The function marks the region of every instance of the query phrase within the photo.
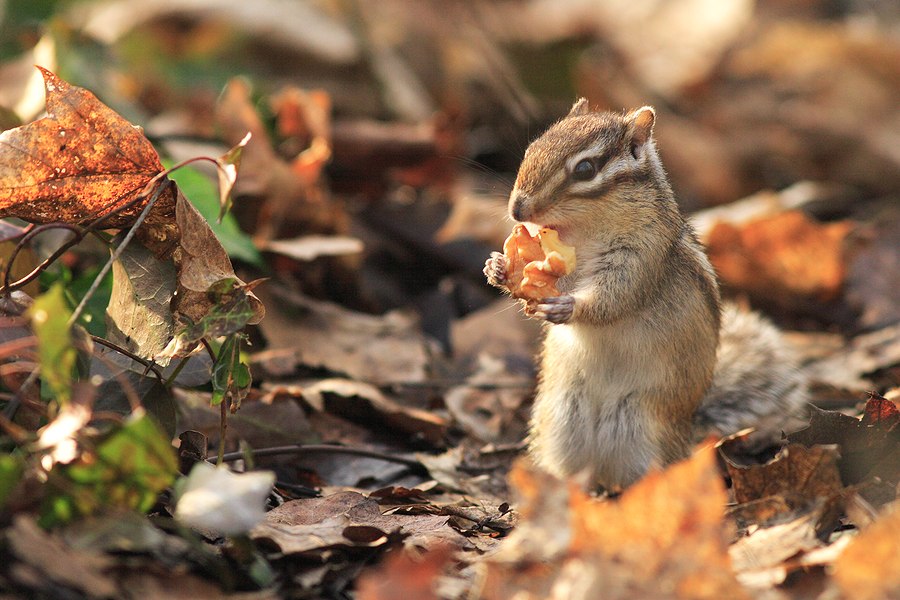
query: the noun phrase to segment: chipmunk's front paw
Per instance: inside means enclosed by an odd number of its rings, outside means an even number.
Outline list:
[[[571,320],[574,313],[575,303],[575,298],[570,295],[565,295],[561,296],[548,297],[541,299],[534,304],[529,306],[525,313],[530,316],[543,319],[551,323],[558,324],[566,323]]]
[[[508,265],[508,259],[503,253],[497,252],[492,252],[490,256],[486,261],[483,271],[489,283],[496,287],[505,287],[508,281],[507,275]]]

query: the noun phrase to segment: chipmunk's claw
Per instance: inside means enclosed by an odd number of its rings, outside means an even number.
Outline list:
[[[526,314],[533,317],[543,319],[551,323],[558,324],[562,324],[568,322],[574,314],[575,298],[570,295],[565,295],[561,296],[544,298],[529,306]]]
[[[507,275],[508,261],[505,255],[499,252],[492,252],[490,256],[486,261],[483,271],[489,283],[496,287],[505,287],[507,280]]]

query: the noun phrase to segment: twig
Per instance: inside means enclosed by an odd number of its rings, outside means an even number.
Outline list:
[[[306,486],[297,484],[293,484],[281,481],[276,481],[275,485],[277,488],[281,488],[300,496],[309,497],[316,497],[320,496],[320,492],[313,488]]]
[[[76,322],[80,316],[89,300],[99,287],[108,271],[111,269],[114,263],[122,254],[162,193],[172,185],[171,180],[166,180],[157,185],[155,191],[122,241],[113,252],[110,258],[95,278],[91,286],[87,291],[78,305],[73,312],[68,322],[69,327]]]
[[[219,443],[217,456],[218,456],[216,464],[220,465],[224,463],[225,451],[224,453],[225,445],[225,437],[227,429],[227,413],[226,400],[224,396],[220,403],[220,420]]]
[[[177,378],[188,362],[191,356],[184,356],[180,361],[176,368],[172,372],[163,384],[167,387],[173,385]]]
[[[424,464],[414,459],[404,458],[370,450],[325,444],[313,444],[307,445],[298,444],[292,445],[246,450],[255,457],[272,456],[290,454],[323,453],[345,454],[377,459],[404,465],[422,474],[428,474],[427,469]],[[244,458],[246,451],[238,451],[222,454],[218,463],[229,462]]]
[[[143,406],[132,383],[124,376],[124,372],[118,369],[119,365],[114,364],[108,357],[95,354],[95,356],[109,368],[112,375],[117,381],[129,402],[132,412],[137,410]]]
[[[503,517],[511,511],[504,512],[499,511],[494,515],[480,513],[476,507],[465,507],[450,505],[440,507],[442,514],[459,517],[471,521],[475,524],[472,530],[476,531],[480,531],[487,527],[501,533],[506,533],[512,528],[512,524],[508,521],[502,521]]]
[[[71,247],[78,244],[84,237],[86,232],[81,227],[64,223],[51,223],[32,228],[18,241],[8,260],[4,274],[3,292],[8,293],[26,285],[34,279],[50,264],[60,257]],[[29,240],[43,232],[52,229],[66,229],[75,234],[73,238],[65,242],[47,258],[38,265],[28,274],[10,284],[9,279],[14,261]]]
[[[154,362],[142,358],[122,347],[101,337],[92,335],[91,337],[94,342],[109,348],[143,365],[147,371],[152,372],[155,377],[159,380],[162,385],[166,386],[169,382],[163,376],[162,372],[159,371],[158,367]]]

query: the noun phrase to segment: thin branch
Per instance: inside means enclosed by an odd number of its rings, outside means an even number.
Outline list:
[[[129,402],[132,412],[134,412],[143,406],[139,397],[132,383],[124,376],[124,372],[112,361],[107,356],[102,356],[98,353],[94,355],[109,368],[112,375],[118,383]]]
[[[69,327],[77,321],[90,299],[99,287],[106,274],[112,267],[114,263],[122,254],[151,210],[162,193],[172,185],[171,181],[167,180],[157,186],[152,196],[135,221],[122,241],[113,252],[110,258],[95,278],[91,286],[87,291],[79,304],[73,312],[68,322]]]
[[[17,243],[8,260],[4,274],[3,292],[8,293],[20,288],[34,280],[47,266],[56,260],[72,247],[80,243],[86,233],[81,227],[64,223],[51,223],[35,227],[27,232]],[[11,284],[9,280],[14,262],[20,252],[32,238],[43,232],[52,229],[66,229],[73,233],[74,237],[64,243],[47,258],[38,265],[28,274]]]
[[[250,453],[255,457],[273,456],[291,454],[323,453],[344,454],[377,459],[404,465],[422,474],[428,474],[427,467],[417,460],[387,454],[370,450],[327,444],[313,444],[307,445],[297,444],[292,445],[255,449],[225,453],[221,458],[221,462],[230,462],[244,458],[246,453]]]
[[[227,428],[227,413],[226,400],[224,397],[220,403],[220,421],[219,442],[216,465],[221,465],[224,463],[225,451],[224,453],[226,439],[225,439]]]
[[[152,372],[155,377],[164,385],[168,383],[164,378],[162,373],[154,362],[140,357],[120,346],[101,337],[92,335],[91,337],[94,342],[109,348],[143,365],[147,371]]]

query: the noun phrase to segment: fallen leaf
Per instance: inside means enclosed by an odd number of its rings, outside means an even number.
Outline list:
[[[809,514],[786,523],[758,529],[734,543],[729,549],[732,565],[739,581],[748,586],[766,588],[783,582],[789,570],[782,563],[795,555],[823,547],[816,534],[816,516]]]
[[[316,443],[320,441],[313,433],[304,411],[296,400],[290,396],[274,398],[271,402],[263,402],[251,396],[243,401],[241,411],[229,416],[226,434],[226,441],[229,448],[238,448],[242,442],[253,448],[303,443]],[[212,406],[210,393],[184,390],[176,388],[173,392],[177,403],[179,428],[192,429],[205,434],[213,445],[218,442],[220,431],[220,409]],[[287,455],[288,462],[295,460],[293,456]],[[257,465],[265,459],[259,457]]]
[[[291,164],[284,160],[272,148],[271,139],[251,100],[250,87],[246,81],[237,78],[229,81],[216,108],[216,115],[227,143],[236,144],[249,132],[252,136],[242,151],[241,176],[235,184],[234,194],[241,199],[235,206],[235,211],[248,231],[254,231],[257,243],[278,237],[280,233],[287,230],[329,234],[343,232],[346,228],[346,214],[339,207],[325,201],[326,197],[319,184],[319,172],[330,155],[330,143],[326,138],[328,132],[317,131],[310,144]],[[327,110],[314,118],[328,122]],[[318,129],[325,128],[324,124],[317,124]]]
[[[398,311],[376,316],[348,310],[336,304],[319,301],[269,286],[260,293],[268,309],[267,316],[259,325],[268,345],[267,350],[253,354],[251,358],[253,366],[261,368],[266,375],[285,376],[294,373],[299,366],[323,369],[372,384],[421,382],[426,379],[431,363],[432,346],[419,329],[418,322],[412,315]]]
[[[792,434],[787,438],[793,443],[809,446],[816,444],[837,444],[840,449],[840,458],[837,464],[842,479],[848,486],[878,479],[894,487],[900,482],[900,416],[893,401],[876,395],[868,400],[863,418],[859,419],[834,411],[812,410],[809,427]]]
[[[833,498],[841,493],[843,487],[837,467],[839,453],[837,447],[817,445],[807,448],[798,444],[791,444],[781,450],[775,458],[765,464],[748,467],[739,467],[726,459],[726,464],[732,482],[735,499],[739,504],[771,496],[783,497],[791,508],[798,508],[807,506],[821,499]]]
[[[251,537],[257,540],[264,539],[271,540],[285,555],[325,550],[337,547],[371,547],[385,545],[389,534],[398,533],[426,543],[429,535],[447,526],[448,517],[429,515],[382,515],[376,500],[367,498],[361,494],[347,491],[320,498],[292,500],[267,513],[265,522],[251,531]],[[380,536],[364,535],[360,527],[374,528],[381,532]],[[357,528],[346,532],[349,527]],[[454,533],[460,540],[465,539]]]
[[[24,227],[19,226],[4,220],[0,222],[0,242],[4,242],[17,239],[23,236],[28,230]]]
[[[43,582],[44,589],[52,596],[54,589],[53,584],[80,591],[88,597],[102,598],[119,596],[120,591],[105,571],[114,562],[108,556],[81,549],[76,550],[67,545],[58,537],[44,531],[29,517],[23,514],[14,517],[12,526],[6,531],[6,542],[11,551],[19,560],[37,570],[48,581]]]
[[[420,436],[433,445],[442,445],[445,440],[448,424],[445,419],[429,411],[402,406],[391,400],[376,387],[370,384],[343,379],[325,379],[304,387],[303,398],[318,410],[331,412],[353,421],[371,425],[375,421],[381,421],[391,430],[396,430]]]
[[[708,447],[698,450],[692,458],[650,474],[624,492],[618,500],[598,500],[588,496],[573,486],[547,480],[547,476],[517,467],[511,475],[511,483],[525,495],[520,525],[490,561],[481,592],[485,598],[539,598],[566,599],[658,597],[675,598],[747,598],[731,570],[727,549],[727,530],[723,517],[726,494],[716,467],[714,449]],[[522,546],[531,550],[522,554]]]
[[[277,253],[298,260],[307,262],[323,256],[341,256],[357,254],[363,251],[364,245],[359,239],[345,236],[333,236],[309,235],[290,239],[269,240],[261,244],[262,250]]]
[[[47,97],[47,116],[37,121],[0,134],[0,216],[15,216],[31,222],[45,223],[58,221],[80,225],[107,215],[102,225],[109,228],[124,228],[130,226],[150,198],[145,187],[163,171],[158,155],[141,131],[103,104],[90,91],[70,85],[45,69],[38,67],[43,75]],[[147,225],[168,226],[174,213],[174,192],[169,188],[161,195],[146,221]]]
[[[900,505],[896,502],[873,523],[859,533],[834,562],[834,578],[845,597],[861,600],[880,600],[900,597],[900,571],[897,567],[897,558],[900,554]]]
[[[766,217],[737,226],[722,222],[715,225],[708,235],[707,250],[712,263],[724,283],[734,289],[749,292],[754,295],[775,302],[784,302],[810,299],[825,301],[835,299],[841,290],[846,274],[845,240],[854,227],[848,222],[822,224],[815,222],[798,211],[789,211],[770,217]]]
[[[409,552],[396,551],[387,557],[383,565],[363,573],[357,581],[357,597],[361,600],[394,600],[402,598],[410,600],[435,600],[439,598],[437,591],[438,578],[450,561],[452,547],[440,546],[418,557]]]
[[[285,137],[293,137],[308,142],[291,163],[291,168],[309,190],[317,190],[320,176],[323,168],[331,158],[331,97],[323,90],[305,91],[295,87],[288,87],[272,99],[272,105],[277,117],[277,124],[280,134]]]
[[[876,388],[870,376],[874,373],[900,364],[900,323],[856,336],[841,349],[813,362],[805,368],[811,380],[843,389],[862,392]]]

